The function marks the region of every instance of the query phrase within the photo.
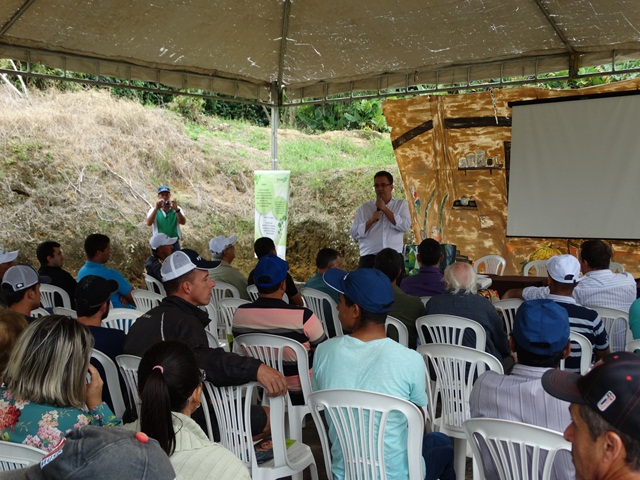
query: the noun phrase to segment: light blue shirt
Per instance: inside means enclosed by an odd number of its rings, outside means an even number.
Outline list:
[[[132,305],[124,306],[120,299],[120,295],[126,295],[130,293],[132,289],[131,285],[128,282],[118,271],[111,269],[99,263],[90,261],[88,261],[79,269],[77,281],[79,281],[86,276],[92,275],[101,277],[108,280],[115,280],[119,286],[119,291],[111,295],[111,301],[114,308],[136,308]]]

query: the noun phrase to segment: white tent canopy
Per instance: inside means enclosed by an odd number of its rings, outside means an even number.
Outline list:
[[[362,90],[378,91],[420,85],[437,85],[516,76],[531,76],[563,70],[577,73],[582,67],[620,62],[640,58],[640,0],[327,0],[321,1],[299,0],[134,0],[1,0],[0,5],[0,58],[8,58],[76,72],[158,83],[180,89],[200,89],[268,105],[281,105],[284,91],[288,102]]]

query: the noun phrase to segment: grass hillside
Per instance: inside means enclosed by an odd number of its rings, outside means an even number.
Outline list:
[[[139,287],[144,261],[150,251],[148,241],[152,230],[143,222],[159,184],[168,184],[187,214],[183,246],[195,249],[208,258],[208,241],[212,236],[238,234],[236,266],[246,274],[253,267],[253,170],[270,168],[270,129],[206,116],[193,123],[166,109],[150,108],[128,100],[114,98],[106,91],[88,90],[80,92],[31,92],[27,98],[18,98],[8,91],[0,89],[0,206],[4,217],[0,248],[20,250],[19,261],[36,265],[35,246],[48,238],[61,242],[66,258],[66,268],[75,274],[84,261],[83,240],[89,233],[105,233],[112,239],[112,267],[119,269]],[[396,195],[404,196],[388,135],[354,131],[307,135],[291,129],[279,131],[279,168],[292,171],[287,254],[295,280],[303,281],[314,271],[315,252],[326,245],[342,251],[348,268],[355,267],[358,258],[357,245],[347,234],[357,206],[373,196],[373,173],[386,168],[398,177]]]

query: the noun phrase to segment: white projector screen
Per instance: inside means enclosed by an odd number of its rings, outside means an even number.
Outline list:
[[[514,104],[513,111],[507,230],[507,236],[577,238],[640,239],[640,214],[636,202],[640,193],[640,95],[623,95],[565,101]]]

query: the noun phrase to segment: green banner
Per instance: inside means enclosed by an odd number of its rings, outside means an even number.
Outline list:
[[[266,237],[272,238],[276,246],[278,256],[285,259],[288,215],[290,171],[259,170],[254,172],[255,198],[255,239]]]

